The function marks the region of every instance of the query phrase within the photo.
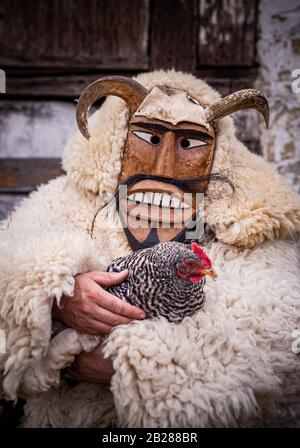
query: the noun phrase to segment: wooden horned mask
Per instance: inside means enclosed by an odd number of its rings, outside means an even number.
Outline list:
[[[219,100],[207,108],[203,108],[199,102],[185,91],[161,86],[155,87],[150,91],[134,80],[126,77],[111,76],[100,79],[89,85],[80,96],[77,108],[77,121],[79,129],[86,139],[90,138],[87,120],[87,113],[92,104],[101,98],[111,95],[118,96],[126,102],[130,112],[127,137],[124,149],[121,170],[118,181],[119,205],[119,212],[127,238],[133,250],[151,246],[160,242],[173,240],[184,241],[186,230],[194,221],[197,210],[196,194],[205,194],[211,173],[216,143],[216,122],[234,112],[248,108],[256,109],[262,114],[268,127],[269,112],[267,100],[259,91],[251,89],[237,91]]]

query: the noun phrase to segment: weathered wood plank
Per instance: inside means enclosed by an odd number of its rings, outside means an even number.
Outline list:
[[[0,67],[48,67],[97,69],[102,68],[116,69],[129,68],[142,70],[148,68],[149,0],[72,0],[32,0],[28,2],[21,0],[2,0],[0,4]]]
[[[164,68],[172,68],[191,71],[195,69],[196,55],[197,0],[174,0],[170,1],[152,0],[152,9],[151,50],[151,67],[155,69]]]
[[[244,0],[199,0],[198,63],[199,66],[251,66],[255,65],[256,16],[257,4],[257,0],[249,0],[245,2]]]
[[[30,158],[28,159],[0,159],[0,193],[26,193],[34,190],[37,186],[61,175],[64,173],[61,166],[61,159],[39,158]]]
[[[66,98],[73,99],[78,98],[82,90],[89,84],[99,78],[113,74],[118,74],[117,72],[82,74],[77,75],[71,74],[58,75],[58,74],[49,75],[49,73],[37,76],[24,76],[16,75],[8,70],[7,77],[7,95],[1,94],[2,98],[19,97],[21,96],[27,98],[31,97],[40,98]],[[199,77],[204,79],[217,89],[221,87],[223,93],[222,85],[230,84],[231,80],[238,79],[244,79],[246,84],[250,85],[257,74],[257,69],[245,68],[240,69],[218,67],[217,69],[209,69],[201,68],[198,70],[194,70],[194,74]],[[124,76],[134,76],[137,72],[128,71],[126,72],[118,72]]]
[[[118,74],[116,72],[85,74],[73,75],[75,74],[66,74],[60,75],[56,73],[52,75],[47,71],[39,70],[40,74],[38,75],[29,75],[23,72],[24,77],[19,71],[17,76],[9,71],[7,73],[6,94],[1,95],[3,98],[8,97],[23,97],[28,98],[32,97],[37,98],[61,98],[73,100],[79,98],[80,94],[85,87],[96,80],[104,76],[114,75]],[[132,76],[137,73],[129,72],[119,72],[124,76]]]

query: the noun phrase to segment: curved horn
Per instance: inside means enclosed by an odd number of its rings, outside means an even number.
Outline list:
[[[269,121],[269,111],[268,102],[264,95],[260,91],[252,89],[244,89],[230,94],[216,102],[212,106],[206,110],[206,115],[209,122],[221,119],[230,114],[244,109],[250,108],[258,110],[263,116],[268,129]]]
[[[111,76],[99,79],[89,85],[82,93],[79,99],[76,112],[77,125],[81,133],[86,139],[90,138],[87,121],[87,114],[91,105],[101,98],[111,95],[117,96],[125,100],[131,113],[135,112],[145,97],[149,92],[142,85],[130,78],[118,76]]]

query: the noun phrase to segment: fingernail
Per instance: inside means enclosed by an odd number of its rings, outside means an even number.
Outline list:
[[[140,313],[139,314],[139,318],[144,319],[146,316],[144,312]]]

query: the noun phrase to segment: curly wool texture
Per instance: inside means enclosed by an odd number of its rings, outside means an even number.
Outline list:
[[[203,309],[191,318],[185,318],[180,325],[169,324],[163,319],[124,326],[115,329],[107,342],[105,354],[113,357],[115,370],[112,386],[120,422],[123,426],[166,427],[226,427],[262,425],[287,424],[294,417],[293,413],[298,404],[300,374],[298,357],[292,351],[292,331],[300,325],[300,281],[297,277],[299,261],[295,246],[291,243],[279,241],[275,243],[266,243],[254,251],[234,251],[215,242],[209,252],[220,277],[218,282],[208,281],[206,287],[207,299]],[[282,277],[282,265],[278,253],[284,260],[289,259],[288,272]],[[272,288],[267,278],[276,279],[276,289]]]
[[[60,301],[62,294],[73,295],[75,274],[92,270],[103,270],[113,259],[131,253],[119,221],[101,214],[96,219],[93,240],[90,235],[93,218],[104,201],[104,193],[111,194],[116,186],[127,129],[128,112],[124,102],[117,98],[109,98],[90,120],[92,139],[87,142],[78,132],[66,146],[63,164],[68,174],[41,187],[20,205],[8,220],[0,225],[0,327],[7,333],[7,353],[0,358],[0,368],[6,373],[3,385],[5,395],[13,399],[20,395],[32,396],[27,401],[23,425],[50,427],[108,426],[117,423],[126,426],[219,426],[296,425],[299,421],[299,358],[292,350],[292,331],[299,326],[299,263],[295,242],[287,239],[298,235],[300,223],[299,198],[291,192],[282,178],[271,170],[261,158],[250,153],[235,137],[232,118],[220,120],[213,171],[225,171],[238,187],[233,198],[219,182],[210,183],[205,205],[205,220],[214,231],[219,242],[206,249],[219,275],[215,283],[208,281],[206,287],[207,300],[204,309],[176,326],[163,320],[138,322],[115,329],[107,339],[106,354],[112,357],[116,371],[112,383],[112,394],[100,385],[81,384],[72,388],[61,381],[60,370],[71,363],[78,351],[92,349],[100,341],[68,329],[51,340],[51,308],[54,300]],[[137,80],[149,88],[160,85],[187,90],[205,108],[221,97],[203,81],[182,73],[159,71],[138,76]]]
[[[105,428],[117,424],[117,417],[113,400],[112,395],[108,387],[100,386],[96,384],[81,383],[76,386],[71,387],[63,383],[59,389],[51,389],[40,397],[29,399],[25,406],[25,415],[31,416],[23,421],[22,426],[31,428],[40,427],[45,427],[62,428],[66,427],[73,428],[82,428],[86,427],[93,428]],[[84,397],[83,407],[79,410],[79,405]],[[40,406],[45,406],[44,410]]]

